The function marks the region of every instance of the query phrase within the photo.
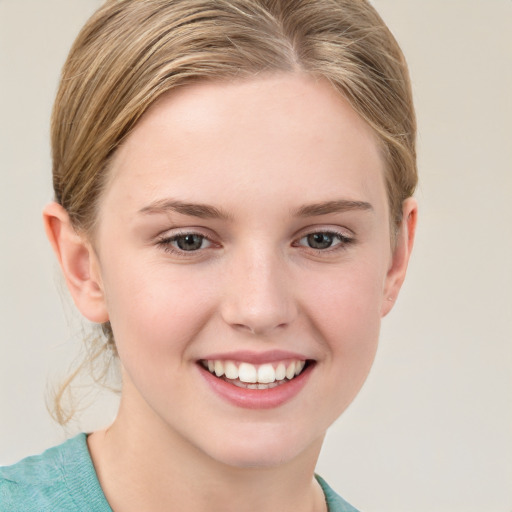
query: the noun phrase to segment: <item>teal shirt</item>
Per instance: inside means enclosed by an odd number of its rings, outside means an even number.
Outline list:
[[[81,434],[56,447],[52,448],[37,456],[29,457],[12,466],[0,468],[0,512],[112,512],[100,486],[88,449],[85,434]],[[324,491],[329,512],[358,512],[333,491],[324,480],[317,476],[317,479]]]

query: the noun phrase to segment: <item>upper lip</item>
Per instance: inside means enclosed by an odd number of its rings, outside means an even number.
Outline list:
[[[240,350],[236,351],[210,354],[200,359],[201,360],[220,360],[245,362],[255,364],[262,364],[291,359],[298,360],[304,360],[311,359],[301,354],[289,351],[277,350],[273,350],[262,352],[257,352],[245,350]]]

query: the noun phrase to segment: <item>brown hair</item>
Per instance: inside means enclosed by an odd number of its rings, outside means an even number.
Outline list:
[[[100,197],[107,181],[109,160],[149,106],[167,91],[197,81],[247,78],[261,73],[284,72],[302,72],[325,78],[349,101],[353,108],[373,129],[382,147],[386,162],[386,182],[392,228],[401,223],[402,202],[413,194],[417,181],[415,142],[416,130],[410,83],[404,57],[395,39],[373,7],[365,0],[108,0],[85,25],[75,41],[63,70],[52,118],[53,181],[56,199],[67,210],[76,229],[85,233],[93,232]],[[107,323],[104,330],[113,347],[112,331]]]

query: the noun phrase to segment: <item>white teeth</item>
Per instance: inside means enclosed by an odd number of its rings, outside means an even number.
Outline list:
[[[251,364],[247,363],[241,363],[239,367],[239,378],[242,382],[251,383],[257,383],[257,371],[255,366]]]
[[[293,362],[289,364],[286,370],[286,378],[291,379],[295,376],[295,372],[296,366],[295,362]]]
[[[258,368],[257,379],[259,383],[273,383],[276,379],[276,372],[271,364],[264,364]]]
[[[223,365],[221,361],[215,361],[214,368],[215,373],[217,376],[218,377],[222,376],[224,373],[224,369]]]
[[[224,376],[231,381],[237,381],[244,383],[243,387],[247,387],[253,389],[265,389],[277,386],[286,379],[290,380],[301,373],[306,363],[304,360],[300,360],[292,361],[287,364],[281,361],[277,365],[269,363],[263,364],[259,366],[244,362],[238,364],[233,361],[213,360],[202,360],[203,366],[218,377]]]
[[[275,374],[275,379],[281,381],[279,380],[284,380],[286,377],[286,367],[283,363],[279,363],[276,369]]]
[[[239,371],[236,365],[231,361],[227,361],[225,364],[225,374],[228,379],[236,380],[239,376]]]
[[[238,387],[250,389],[270,389],[276,387],[280,385],[280,383],[276,382],[266,384],[258,383],[243,383],[238,379],[234,381],[233,380],[232,384]]]

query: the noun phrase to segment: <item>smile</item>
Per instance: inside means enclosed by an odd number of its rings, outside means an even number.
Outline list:
[[[299,376],[306,366],[307,362],[304,360],[298,360],[278,361],[271,363],[256,365],[246,362],[236,362],[228,360],[201,360],[200,362],[204,368],[217,377],[238,387],[249,389],[271,389],[291,381],[296,377]]]

